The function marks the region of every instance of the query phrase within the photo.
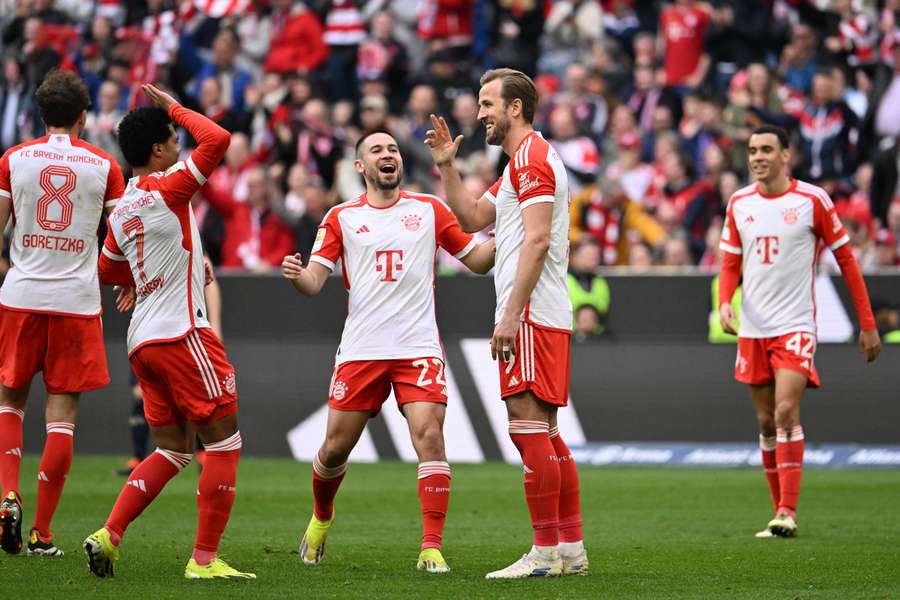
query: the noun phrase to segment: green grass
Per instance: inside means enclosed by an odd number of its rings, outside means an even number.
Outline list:
[[[324,562],[316,568],[304,567],[295,549],[311,512],[310,466],[284,460],[245,459],[240,466],[237,503],[220,552],[237,568],[256,572],[259,579],[252,582],[191,582],[181,579],[195,531],[196,470],[193,466],[175,479],[126,534],[114,580],[98,580],[88,573],[79,542],[103,523],[123,481],[110,474],[120,463],[113,457],[77,456],[54,525],[58,543],[68,554],[60,559],[0,556],[0,580],[5,598],[153,600],[159,598],[454,598],[744,598],[749,599],[900,598],[900,510],[900,476],[892,471],[808,471],[804,476],[799,539],[755,540],[752,535],[770,516],[763,474],[754,470],[684,470],[588,468],[581,470],[585,531],[591,562],[591,576],[489,583],[483,574],[512,562],[530,547],[530,530],[521,489],[520,468],[505,465],[455,466],[450,508],[445,536],[445,555],[454,571],[446,575],[427,575],[414,570],[420,528],[414,464],[352,465],[337,500],[337,516]],[[22,469],[28,526],[34,503],[36,458],[27,456]]]

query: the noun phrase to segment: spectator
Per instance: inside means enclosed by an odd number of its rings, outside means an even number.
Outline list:
[[[604,329],[604,318],[592,304],[582,304],[574,308],[574,320],[573,341],[577,343],[583,343],[600,337]]]
[[[787,85],[802,94],[809,94],[811,89],[813,76],[817,68],[817,57],[818,37],[812,27],[806,23],[801,22],[794,25],[791,31],[791,41],[782,49],[778,70]]]
[[[608,117],[608,109],[606,101],[603,97],[589,91],[588,86],[590,74],[585,66],[579,63],[573,63],[566,68],[565,77],[565,92],[562,96],[561,101],[569,105],[575,119],[579,135],[587,136],[595,143],[599,143],[606,128]]]
[[[222,28],[214,39],[211,49],[211,61],[202,61],[196,74],[195,83],[192,90],[193,97],[199,101],[202,95],[202,85],[209,78],[215,78],[219,85],[221,97],[219,103],[224,109],[233,111],[238,114],[245,110],[245,99],[247,87],[252,84],[252,78],[250,74],[236,65],[236,58],[240,50],[241,41],[234,29],[228,28]]]
[[[489,49],[489,55],[494,66],[515,68],[533,77],[536,73],[540,39],[544,25],[543,5],[536,0],[499,0],[495,3],[490,36],[493,43]]]
[[[100,148],[112,156],[122,167],[123,172],[127,172],[127,165],[118,143],[116,133],[119,122],[124,114],[119,108],[121,101],[121,89],[117,84],[111,81],[105,81],[100,87],[98,96],[99,100],[97,112],[88,113],[84,136],[86,141]]]
[[[477,153],[483,153],[486,149],[486,135],[484,127],[478,119],[478,102],[474,94],[466,93],[456,97],[453,104],[452,117],[457,129],[464,137],[457,152],[457,158],[465,160]]]
[[[663,88],[657,80],[656,71],[653,65],[636,64],[634,75],[634,91],[628,100],[627,105],[636,116],[639,128],[644,134],[653,130],[654,115],[658,106],[667,106],[674,121],[674,116],[679,112],[676,108],[678,101],[669,90]]]
[[[601,251],[599,245],[591,238],[584,238],[570,251],[568,276],[567,276],[569,295],[573,306],[577,312],[582,306],[589,306],[595,311],[594,320],[588,329],[582,321],[582,333],[598,336],[607,333],[606,323],[610,305],[610,294],[609,287],[605,279],[598,274],[598,269],[601,263]],[[576,314],[574,326],[579,330],[579,320]]]
[[[663,246],[663,259],[662,264],[667,267],[687,267],[693,264],[687,240],[677,237],[668,239]]]
[[[251,167],[247,174],[247,202],[237,201],[227,190],[207,189],[205,195],[215,210],[223,216],[225,223],[225,237],[223,245],[221,267],[247,269],[257,272],[273,271],[279,267],[285,255],[293,253],[297,246],[293,233],[270,207],[270,199],[273,195],[266,171],[260,167]]]
[[[404,120],[399,125],[397,133],[397,139],[404,154],[407,181],[415,181],[423,185],[426,189],[430,189],[433,164],[429,148],[424,144],[425,134],[431,127],[430,115],[437,111],[437,95],[433,88],[424,84],[418,84],[411,91]]]
[[[359,46],[365,41],[367,34],[364,20],[356,0],[331,0],[327,9],[325,19],[324,41],[328,47],[328,55],[326,66],[331,101],[356,99],[357,93],[356,69]]]
[[[634,245],[629,249],[628,260],[628,266],[630,271],[637,274],[648,272],[653,266],[653,256],[651,251],[647,244],[639,243]]]
[[[271,0],[273,11],[270,18],[269,31],[271,42],[263,64],[264,70],[282,73],[296,73],[307,75],[316,70],[325,60],[329,50],[323,38],[323,29],[319,18],[302,3],[295,3],[291,0]]]
[[[882,229],[877,232],[875,239],[875,266],[882,267],[895,268],[900,265],[900,256],[898,256],[897,237],[891,230],[886,229]]]
[[[250,130],[250,118],[248,114],[234,109],[229,109],[225,103],[225,97],[221,85],[221,77],[209,76],[200,82],[200,88],[197,106],[189,102],[189,107],[197,110],[223,128],[231,132],[239,132],[247,135]],[[193,140],[190,145],[194,146]]]
[[[705,80],[710,64],[710,58],[704,51],[704,37],[711,21],[709,15],[695,0],[677,0],[673,5],[663,10],[660,20],[660,28],[665,44],[665,84],[682,91],[696,88]]]
[[[22,65],[13,54],[8,54],[3,59],[3,80],[0,84],[0,150],[4,150],[20,143],[28,137],[33,126],[35,112],[32,98],[27,89],[27,85],[22,69]]]
[[[873,88],[872,100],[870,113],[874,113],[870,118],[874,123],[874,132],[878,139],[889,138],[900,139],[900,31],[893,31],[888,40],[887,44],[891,51],[890,60],[892,68],[884,65],[878,66]]]
[[[638,204],[648,206],[655,206],[658,202],[657,191],[654,186],[655,170],[650,164],[640,162],[640,140],[634,132],[628,131],[618,136],[618,158],[606,168],[607,177],[619,181],[626,196]]]
[[[573,194],[577,194],[582,187],[595,179],[600,167],[600,156],[596,145],[592,139],[584,135],[579,134],[574,114],[570,106],[566,104],[560,104],[553,109],[550,116],[550,143],[559,155],[567,170],[569,187]]]
[[[298,249],[305,264],[307,263],[317,235],[319,225],[330,208],[325,189],[321,180],[312,176],[307,182],[303,193],[305,204],[305,211],[301,217],[293,221],[292,225]]]
[[[576,60],[603,39],[604,11],[598,0],[558,0],[552,3],[544,28],[540,61],[542,71],[561,75],[565,66]]]
[[[369,82],[378,82],[380,94],[386,94],[389,100],[392,114],[400,114],[406,101],[406,81],[411,69],[406,48],[394,36],[395,22],[389,10],[381,10],[374,15],[371,21],[369,38],[361,44],[358,52],[357,77],[363,87]],[[363,89],[367,95],[370,90]]]
[[[878,329],[884,342],[896,344],[900,342],[900,312],[894,304],[886,302],[873,301],[873,309]]]

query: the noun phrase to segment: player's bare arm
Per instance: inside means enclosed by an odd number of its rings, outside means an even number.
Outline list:
[[[430,147],[433,159],[439,171],[444,189],[447,202],[459,221],[463,230],[467,232],[480,231],[495,221],[496,212],[494,205],[483,197],[475,198],[466,191],[458,171],[453,164],[458,148],[464,136],[460,135],[454,139],[444,118],[431,115],[433,129],[426,132],[426,139],[424,143]]]
[[[487,274],[494,265],[496,253],[496,247],[495,240],[492,239],[484,243],[477,245],[472,251],[460,259],[463,264],[470,270],[475,273],[482,274]]]
[[[524,231],[524,239],[519,257],[514,283],[501,320],[496,324],[491,341],[491,354],[495,360],[499,354],[507,363],[516,350],[515,343],[523,310],[528,301],[541,274],[550,244],[551,226],[554,203],[542,202],[525,208],[522,212]]]
[[[284,277],[289,280],[296,290],[305,295],[310,296],[318,294],[321,290],[330,273],[328,268],[316,262],[311,262],[308,267],[304,268],[299,254],[285,256],[282,265],[282,272]]]

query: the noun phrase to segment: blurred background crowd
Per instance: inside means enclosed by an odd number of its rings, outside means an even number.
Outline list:
[[[642,0],[0,0],[0,150],[44,134],[32,94],[50,68],[75,70],[88,82],[94,101],[85,138],[121,159],[115,140],[116,124],[126,111],[144,101],[136,92],[146,80],[168,87],[186,104],[234,133],[226,159],[194,200],[194,211],[211,258],[220,269],[276,271],[284,255],[299,250],[306,258],[326,210],[365,189],[353,166],[355,140],[365,131],[384,127],[395,133],[405,158],[407,189],[443,194],[424,139],[431,112],[447,116],[454,131],[466,135],[457,159],[468,190],[479,196],[501,174],[507,159],[497,147],[487,147],[477,115],[478,78],[488,67],[511,66],[532,75],[541,93],[535,126],[554,146],[567,166],[571,191],[572,271],[586,293],[604,295],[589,282],[599,266],[635,271],[717,269],[721,258],[717,247],[727,198],[748,181],[745,146],[751,129],[768,122],[789,130],[793,148],[792,174],[823,186],[835,200],[864,271],[897,268],[900,230],[900,0],[728,0],[663,2]],[[440,273],[454,273],[461,267],[451,257],[439,257]],[[824,269],[836,268],[824,255]]]

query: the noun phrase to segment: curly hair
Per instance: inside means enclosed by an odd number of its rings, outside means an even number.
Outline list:
[[[75,125],[82,113],[90,107],[90,97],[87,86],[83,80],[72,72],[67,71],[53,70],[44,79],[35,94],[39,111],[42,119],[47,127],[71,127]]]
[[[166,111],[160,108],[152,107],[142,107],[131,111],[122,119],[118,127],[117,135],[119,145],[126,160],[132,167],[143,167],[149,163],[153,145],[166,142],[173,133],[169,125],[173,122]]]

